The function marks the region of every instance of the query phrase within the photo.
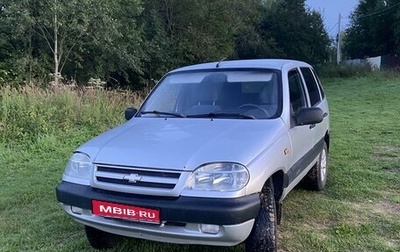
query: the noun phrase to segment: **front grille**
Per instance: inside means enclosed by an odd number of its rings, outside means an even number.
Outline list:
[[[144,188],[167,189],[174,189],[179,180],[181,173],[174,171],[169,171],[131,167],[108,166],[104,165],[97,165],[96,167],[94,176],[96,181],[101,183],[101,184],[125,186],[131,188]]]

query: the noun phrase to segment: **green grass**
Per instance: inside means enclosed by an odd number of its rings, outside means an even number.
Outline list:
[[[322,192],[313,192],[297,188],[284,200],[283,220],[279,228],[279,251],[400,251],[400,108],[398,100],[400,93],[400,78],[394,74],[387,76],[375,74],[368,77],[325,80],[324,85],[330,103],[331,125],[330,172],[326,190]],[[122,94],[114,92],[94,91],[87,93],[65,90],[43,90],[30,87],[22,90],[3,88],[0,92],[0,251],[94,251],[87,243],[82,227],[65,214],[56,201],[54,188],[60,180],[66,161],[76,146],[95,135],[123,121],[123,108],[138,103],[138,97],[132,94]],[[166,244],[125,238],[120,246],[112,251],[232,251],[243,251],[243,246],[224,248]]]

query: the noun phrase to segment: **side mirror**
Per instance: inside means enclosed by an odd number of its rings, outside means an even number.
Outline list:
[[[302,108],[296,113],[295,118],[296,126],[306,125],[310,125],[319,123],[323,121],[323,111],[319,108]]]
[[[126,108],[124,113],[125,115],[125,119],[128,120],[129,120],[134,117],[138,110],[136,108],[130,107],[128,108]]]

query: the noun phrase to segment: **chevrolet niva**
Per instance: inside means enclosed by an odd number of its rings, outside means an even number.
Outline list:
[[[184,67],[171,71],[162,78],[145,100],[139,109],[129,108],[125,111],[126,122],[92,139],[75,150],[66,167],[61,182],[56,189],[57,198],[64,210],[78,222],[84,225],[87,238],[91,246],[98,249],[114,247],[122,236],[172,243],[229,246],[245,243],[245,251],[277,251],[277,225],[281,221],[282,202],[286,195],[301,181],[311,189],[324,190],[327,178],[328,154],[330,138],[328,106],[325,95],[315,71],[309,64],[300,61],[263,59],[213,62]]]

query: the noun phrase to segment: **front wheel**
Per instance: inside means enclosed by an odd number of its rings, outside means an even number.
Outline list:
[[[250,234],[245,243],[246,252],[277,252],[277,215],[273,184],[271,179],[267,181],[267,182],[260,194],[260,210],[258,215],[256,219],[252,230]]]
[[[121,240],[121,236],[120,236],[102,231],[89,226],[85,226],[85,230],[86,236],[91,246],[96,249],[107,249],[115,247],[119,242]]]

